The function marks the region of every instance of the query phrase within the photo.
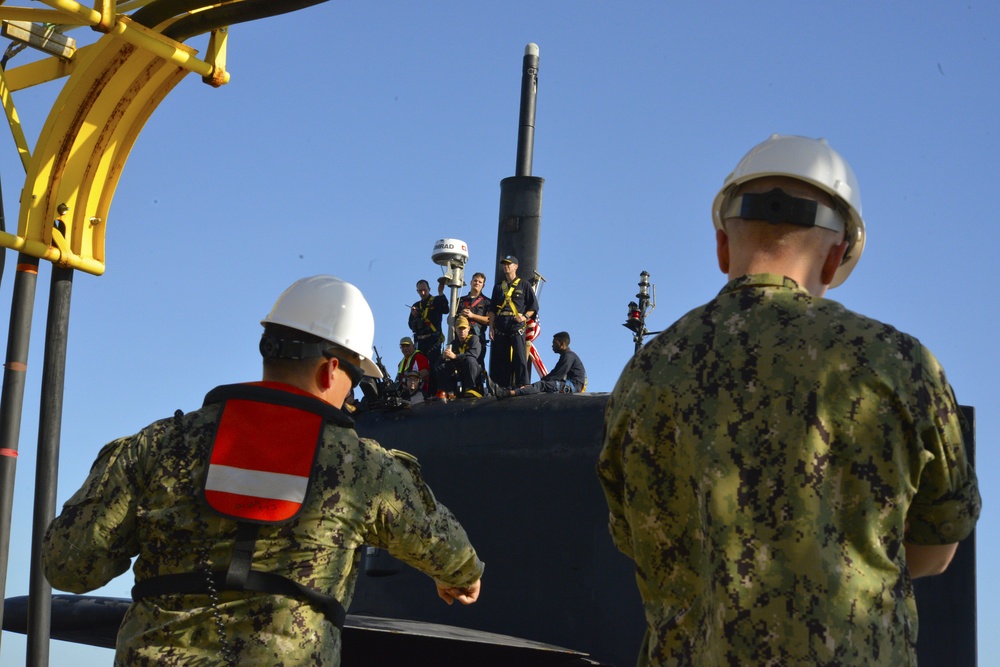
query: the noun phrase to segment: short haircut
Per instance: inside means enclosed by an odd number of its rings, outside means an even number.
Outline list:
[[[485,284],[486,278],[485,274],[480,272],[477,272],[473,274],[472,278],[473,280],[478,277],[483,279],[483,280]]]
[[[570,336],[568,332],[562,331],[564,332],[559,332],[553,335],[553,339],[564,342],[568,346],[570,343]]]
[[[421,284],[425,285],[429,290],[429,284],[427,280],[422,279],[417,281],[416,286],[419,290],[419,288]]]

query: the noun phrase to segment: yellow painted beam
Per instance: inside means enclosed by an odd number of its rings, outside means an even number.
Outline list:
[[[0,5],[0,20],[25,21],[57,25],[75,25],[79,26],[88,25],[86,20],[68,15],[64,12],[46,9],[41,9],[4,5]]]
[[[210,78],[203,77],[203,81],[215,87],[219,87],[228,81],[228,74],[225,69],[227,51],[228,33],[228,27],[224,27],[212,31],[206,51],[206,61],[213,66],[213,76]]]
[[[5,73],[0,68],[0,100],[3,106],[14,141],[26,172],[30,161],[31,152],[26,139],[15,107],[13,101]]]
[[[152,52],[206,78],[213,78],[214,68],[210,64],[195,58],[191,52],[178,43],[149,28],[140,25],[123,16],[119,16],[114,25],[110,29],[109,34],[116,34],[136,46]],[[40,0],[45,4],[84,20],[92,26],[100,25],[102,18],[100,12],[70,0]],[[228,72],[224,77],[223,83],[229,82]]]
[[[6,75],[9,89],[13,92],[68,76],[75,70],[84,54],[88,51],[93,50],[96,45],[92,44],[77,49],[73,59],[69,61],[54,57],[39,60],[7,70]]]
[[[94,0],[94,9],[101,15],[101,20],[94,27],[95,30],[105,33],[109,32],[116,20],[115,4],[115,0]]]
[[[203,77],[212,78],[215,73],[214,67],[210,64],[194,57],[195,50],[189,48],[151,29],[133,22],[126,17],[122,16],[112,30],[112,34],[117,34],[130,43],[153,53]],[[230,77],[226,72],[221,83],[228,83]]]

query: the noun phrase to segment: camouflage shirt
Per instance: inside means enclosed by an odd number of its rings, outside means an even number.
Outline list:
[[[814,297],[789,278],[763,273],[732,280],[713,301],[689,313],[640,351],[625,368],[609,401],[598,471],[610,508],[610,530],[618,548],[633,559],[647,621],[646,652],[639,661],[657,665],[916,665],[917,614],[903,544],[954,544],[970,533],[981,509],[976,478],[965,457],[958,407],[939,363],[916,339],[877,321],[852,313],[834,301]]]
[[[136,582],[166,574],[225,569],[231,559],[237,523],[211,513],[200,494],[209,444],[213,438],[220,410],[216,403],[186,415],[159,421],[135,434],[104,446],[82,488],[67,501],[60,516],[50,525],[43,543],[44,573],[55,588],[80,593],[98,588],[128,569],[133,556]],[[481,576],[483,566],[451,511],[435,501],[413,461],[358,437],[352,427],[327,422],[313,472],[313,480],[300,515],[286,524],[260,527],[253,557],[253,569],[277,573],[336,598],[349,608],[357,575],[360,547],[364,544],[386,548],[393,555],[438,580],[454,586],[468,586]],[[225,642],[237,655],[239,664],[270,665],[339,665],[340,632],[307,602],[285,596],[222,591],[215,611],[204,594],[175,594],[146,598],[130,606],[118,635],[116,665],[221,665],[219,628],[224,628]],[[428,580],[428,595],[434,595],[434,584]]]

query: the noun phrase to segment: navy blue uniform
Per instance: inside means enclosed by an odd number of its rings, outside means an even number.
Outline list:
[[[512,286],[505,280],[494,287],[491,300],[494,314],[494,335],[490,360],[490,376],[494,381],[503,386],[518,387],[528,382],[528,359],[526,349],[525,329],[526,323],[516,321],[516,315],[523,315],[527,312],[538,312],[537,300],[533,289],[527,281],[517,278]]]
[[[470,333],[464,343],[455,338],[448,347],[456,354],[456,359],[447,359],[440,357],[434,367],[434,372],[438,389],[446,392],[457,393],[457,382],[460,381],[463,390],[477,389],[477,381],[482,369],[478,361],[481,349],[480,339]]]
[[[492,307],[492,300],[481,294],[473,298],[471,294],[460,297],[458,308],[458,313],[467,307],[473,315],[484,316],[488,316]],[[479,338],[481,345],[478,360],[480,366],[485,368],[485,356],[488,343],[488,326],[474,321],[470,318],[471,333]]]
[[[413,304],[408,324],[414,335],[414,342],[417,349],[427,357],[432,368],[440,355],[441,345],[445,340],[442,329],[442,316],[448,313],[450,309],[449,301],[443,294],[432,297],[428,297]]]
[[[532,384],[515,389],[515,395],[527,395],[541,392],[552,393],[566,392],[571,393],[578,393],[585,389],[587,381],[586,371],[578,355],[571,350],[567,349],[560,353],[560,358],[555,368],[540,380]]]

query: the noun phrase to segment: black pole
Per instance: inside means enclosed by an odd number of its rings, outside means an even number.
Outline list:
[[[30,338],[30,333],[39,259],[21,253],[18,257],[13,293],[6,358],[0,402],[0,625],[3,619],[3,607],[9,555],[15,472]]]
[[[515,176],[532,176],[533,147],[539,60],[539,50],[537,44],[529,43],[525,48],[522,70],[522,80],[520,102],[518,139]]]
[[[47,318],[40,407],[29,586],[29,605],[27,663],[28,667],[46,667],[49,662],[49,647],[51,612],[51,586],[45,578],[41,566],[41,548],[45,531],[55,515],[62,412],[64,391],[66,357],[73,276],[73,269],[55,266],[52,273]]]

